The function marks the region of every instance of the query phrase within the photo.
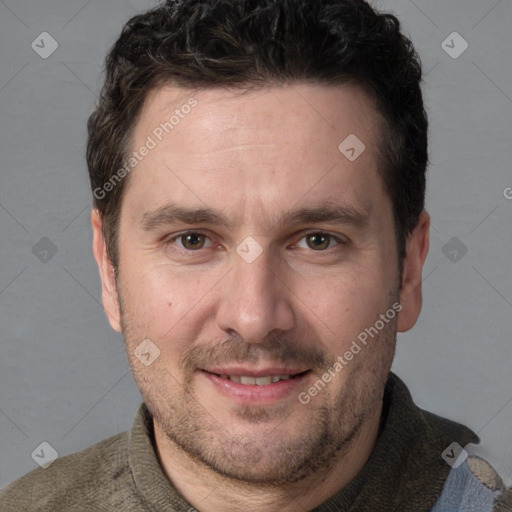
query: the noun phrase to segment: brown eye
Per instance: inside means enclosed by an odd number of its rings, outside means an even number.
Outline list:
[[[308,247],[314,250],[324,250],[328,248],[331,242],[332,237],[328,234],[322,233],[312,233],[305,236]]]
[[[206,240],[206,236],[199,233],[187,233],[176,238],[176,240],[181,240],[181,244],[184,249],[191,250],[195,250],[203,248],[205,244]]]

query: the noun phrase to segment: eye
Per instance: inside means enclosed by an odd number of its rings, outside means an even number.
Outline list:
[[[327,233],[321,232],[313,232],[305,235],[297,245],[299,247],[305,247],[317,251],[321,251],[326,250],[343,242],[340,239],[334,236]],[[303,239],[305,241],[306,247],[302,242]]]
[[[192,251],[201,249],[210,245],[205,245],[209,242],[211,245],[211,242],[207,236],[201,233],[195,232],[187,232],[174,237],[168,243],[177,243],[178,247],[182,248],[186,250]]]

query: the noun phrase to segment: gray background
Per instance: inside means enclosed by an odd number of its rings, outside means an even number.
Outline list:
[[[84,157],[87,118],[93,108],[101,80],[102,59],[128,17],[148,7],[153,2],[120,0],[1,0],[0,5],[0,327],[0,488],[37,466],[30,454],[45,440],[63,456],[130,427],[141,398],[131,378],[121,336],[110,329],[100,303],[100,282],[92,254],[89,215],[91,197]],[[503,193],[512,186],[511,157],[512,96],[511,33],[512,7],[510,0],[381,0],[374,5],[397,14],[421,55],[425,71],[425,98],[431,122],[429,183],[427,205],[432,217],[431,248],[424,272],[424,311],[412,332],[400,336],[393,370],[405,380],[419,406],[468,425],[483,438],[481,452],[512,484],[512,327],[511,202]],[[455,30],[470,44],[468,50],[455,60],[445,52],[441,43]],[[54,54],[43,60],[30,46],[46,30],[60,45]],[[461,48],[459,40],[447,39],[454,52]],[[48,241],[38,242],[46,236],[58,250],[54,256]]]

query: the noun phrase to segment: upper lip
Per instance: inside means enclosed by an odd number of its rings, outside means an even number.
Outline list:
[[[217,367],[203,368],[204,371],[220,375],[226,375],[258,377],[273,375],[296,375],[308,371],[309,369],[279,367],[275,366],[276,367],[268,367],[257,370],[253,368],[243,367]]]

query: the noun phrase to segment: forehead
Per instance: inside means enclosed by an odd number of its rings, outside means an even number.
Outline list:
[[[170,200],[200,206],[250,204],[265,204],[266,211],[273,205],[282,209],[290,208],[298,201],[334,201],[342,197],[347,204],[370,210],[373,196],[383,191],[378,171],[378,151],[380,118],[370,97],[360,88],[354,85],[330,86],[302,83],[295,84],[263,88],[256,90],[210,89],[198,91],[168,86],[154,90],[148,95],[133,133],[131,150],[136,151],[151,141],[151,148],[132,172],[125,196],[140,210],[163,205]]]
[[[234,130],[243,128],[261,131],[261,135],[268,133],[270,137],[281,127],[290,126],[294,128],[291,134],[280,133],[282,140],[287,134],[295,138],[304,135],[311,136],[313,131],[321,135],[328,130],[340,137],[349,130],[355,131],[371,145],[372,141],[373,126],[381,119],[375,108],[374,100],[360,87],[354,84],[336,85],[331,86],[305,82],[279,85],[251,89],[215,88],[196,90],[170,86],[163,86],[149,92],[134,130],[134,140],[159,129],[155,122],[163,124],[169,121],[173,128],[163,133],[164,138],[171,133],[176,138],[187,135],[186,131],[178,126],[194,122],[194,128],[209,132],[213,137],[203,141],[202,149],[207,152],[210,140],[217,150],[222,135],[226,136]],[[197,107],[188,108],[193,99],[197,103]],[[322,124],[322,133],[317,132]],[[295,124],[298,120],[302,121],[300,125]]]

